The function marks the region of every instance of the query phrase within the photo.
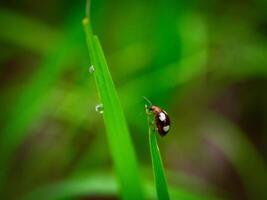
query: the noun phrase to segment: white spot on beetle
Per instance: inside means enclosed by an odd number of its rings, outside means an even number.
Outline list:
[[[165,132],[169,131],[169,125],[165,126],[164,125],[163,129]]]
[[[166,116],[162,111],[161,113],[160,111],[159,116],[160,121],[162,121],[166,120]]]

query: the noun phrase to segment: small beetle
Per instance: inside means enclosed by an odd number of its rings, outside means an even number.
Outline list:
[[[152,104],[145,96],[144,99],[151,105],[148,108],[150,112],[151,110],[154,114],[157,130],[161,136],[164,136],[169,132],[170,128],[170,120],[168,115],[167,112],[160,108],[160,107],[153,105]]]

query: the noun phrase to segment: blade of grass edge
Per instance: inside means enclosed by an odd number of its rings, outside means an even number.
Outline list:
[[[104,55],[100,44],[96,36],[94,36],[90,26],[89,19],[87,16],[83,21],[83,24],[87,42],[91,64],[95,67],[94,75],[101,102],[104,107],[104,113],[103,115],[107,133],[108,140],[118,180],[118,183],[123,200],[124,199],[144,199],[143,189],[137,165],[137,161],[134,150],[128,130],[125,118],[119,100],[115,87],[108,69]]]
[[[157,142],[157,133],[155,129],[151,126],[150,115],[147,106],[146,107],[147,116],[149,131],[149,141],[150,149],[152,164],[153,172],[155,180],[156,188],[157,195],[159,200],[166,200],[170,199],[168,189],[165,173],[161,157],[159,149]]]

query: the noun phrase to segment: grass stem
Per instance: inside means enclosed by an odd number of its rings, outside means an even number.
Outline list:
[[[170,199],[169,196],[168,188],[163,165],[159,149],[157,142],[157,132],[155,127],[151,120],[151,112],[149,111],[147,106],[145,106],[146,110],[148,123],[149,131],[149,140],[150,150],[152,162],[153,172],[155,180],[157,195],[159,200],[166,200]]]

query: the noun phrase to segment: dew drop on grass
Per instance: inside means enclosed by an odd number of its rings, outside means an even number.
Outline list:
[[[96,112],[98,112],[99,114],[103,114],[104,112],[103,104],[98,104],[98,106],[97,104],[95,108]]]
[[[92,64],[89,68],[89,73],[91,73],[92,74],[95,70],[94,66]]]

